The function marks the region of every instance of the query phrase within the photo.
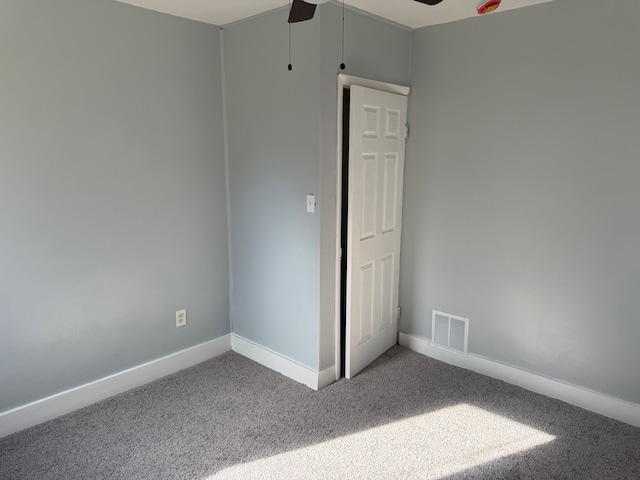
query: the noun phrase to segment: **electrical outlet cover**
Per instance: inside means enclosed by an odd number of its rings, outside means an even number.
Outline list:
[[[186,308],[182,310],[176,311],[176,327],[182,327],[187,325],[187,313]]]

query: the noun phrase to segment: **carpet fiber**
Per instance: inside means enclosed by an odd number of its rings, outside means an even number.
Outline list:
[[[448,365],[396,346],[352,380],[341,380],[318,393],[232,352],[65,416],[0,439],[0,479],[197,479],[472,479],[640,479],[640,429],[478,374]]]

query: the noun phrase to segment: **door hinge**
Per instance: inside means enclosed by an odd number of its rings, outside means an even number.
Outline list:
[[[399,305],[397,308],[397,320],[400,320],[401,316],[401,308]]]
[[[405,126],[405,134],[404,138],[407,139],[409,138],[409,125],[408,122]]]

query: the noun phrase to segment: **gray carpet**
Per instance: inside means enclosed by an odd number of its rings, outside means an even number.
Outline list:
[[[307,479],[474,479],[640,479],[640,433],[639,429],[490,378],[433,360],[400,347],[394,347],[353,380],[341,380],[317,393],[232,352],[160,380],[0,440],[0,479],[237,479],[258,478]]]

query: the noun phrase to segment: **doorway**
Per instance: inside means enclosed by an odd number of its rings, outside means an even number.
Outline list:
[[[371,216],[371,211],[378,210],[374,215],[381,215],[377,231],[380,235],[358,232],[358,238],[366,239],[391,235],[395,228],[388,228],[389,218],[398,218],[397,230],[400,231],[402,183],[406,114],[406,98],[409,93],[409,87],[396,85],[340,74],[338,78],[338,127],[336,227],[336,265],[335,344],[336,380],[344,376],[350,378],[367,363],[385,351],[393,328],[393,345],[397,340],[397,285],[394,293],[385,294],[385,284],[398,281],[399,234],[396,243],[396,250],[376,264],[374,259],[369,263],[371,267],[364,273],[365,284],[353,272],[361,273],[355,265],[348,262],[359,259],[350,256],[352,247],[356,255],[360,246],[349,240],[350,226],[354,221],[352,208],[361,209],[358,215]],[[370,104],[381,113],[375,120],[383,141],[396,139],[402,143],[400,161],[395,162],[382,146],[378,157],[363,167],[369,171],[364,177],[358,173],[355,184],[349,177],[350,168],[361,167],[356,164],[352,165],[349,152],[355,146],[350,144],[352,100],[351,90],[352,86],[379,91],[369,93]],[[392,108],[377,108],[374,100],[383,92],[403,97],[400,101],[402,111]],[[372,203],[371,199],[378,198],[383,202],[389,192],[397,192],[397,202],[386,208],[381,203],[373,209],[361,210]],[[350,332],[355,328],[349,323],[356,317],[368,319],[372,322],[354,326],[360,336],[357,340]],[[360,117],[356,117],[358,128],[368,130],[368,126],[362,124]],[[389,112],[397,113],[395,127],[393,121],[389,121]],[[385,339],[381,344],[378,333],[386,328]],[[361,160],[363,150],[359,150],[355,160]],[[396,177],[400,185],[386,181]],[[363,137],[375,137],[370,130]],[[384,319],[376,317],[384,309]],[[359,196],[353,197],[354,184]],[[356,302],[349,302],[355,292]],[[364,349],[359,346],[372,340]],[[373,345],[373,354],[364,350],[371,350],[369,344]],[[377,154],[367,153],[371,160]],[[350,193],[355,200],[350,206]],[[354,355],[362,357],[353,362]],[[369,186],[367,178],[374,179]],[[355,283],[357,290],[350,291]],[[374,171],[368,167],[376,164]],[[360,306],[365,305],[364,314]],[[375,189],[368,188],[375,183]],[[351,344],[346,342],[352,337]],[[364,297],[359,295],[364,290]],[[353,315],[354,308],[358,315]],[[357,142],[362,143],[361,136]],[[358,101],[363,102],[361,95]],[[386,291],[393,292],[389,287]]]

